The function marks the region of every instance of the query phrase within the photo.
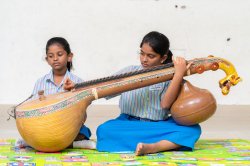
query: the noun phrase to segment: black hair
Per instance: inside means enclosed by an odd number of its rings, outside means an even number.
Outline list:
[[[66,39],[65,39],[61,37],[54,37],[49,40],[48,41],[46,45],[46,55],[49,47],[50,46],[54,44],[58,44],[61,45],[63,49],[68,53],[66,54],[70,54],[71,52],[70,46]],[[67,63],[67,68],[69,72],[73,67],[72,61],[68,62]]]
[[[161,57],[164,57],[162,56],[167,55],[167,59],[163,62],[163,64],[172,63],[172,53],[169,49],[170,45],[169,40],[165,35],[160,33],[156,31],[151,31],[153,32],[150,32],[146,35],[144,37],[140,45],[140,49],[144,43],[148,43],[150,46],[154,51],[155,52],[161,55]]]

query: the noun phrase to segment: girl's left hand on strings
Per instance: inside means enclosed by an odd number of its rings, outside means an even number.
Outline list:
[[[71,80],[68,78],[66,78],[63,82],[63,89],[66,90],[70,90],[74,89],[75,83]]]
[[[174,64],[175,70],[175,75],[181,75],[183,77],[186,71],[190,68],[193,63],[194,62],[192,62],[187,65],[187,63],[185,59],[181,57],[176,57],[175,59],[173,55],[172,59]]]

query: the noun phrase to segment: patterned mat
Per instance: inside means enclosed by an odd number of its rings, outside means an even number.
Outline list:
[[[15,166],[19,165],[26,166],[64,166],[83,165],[87,166],[98,165],[139,165],[137,166],[146,165],[157,165],[180,166],[196,166],[200,165],[207,166],[250,166],[250,142],[241,139],[227,140],[200,140],[196,143],[194,152],[170,151],[140,156],[135,156],[134,152],[130,151],[124,152],[109,153],[105,152],[99,152],[95,150],[79,149],[66,149],[57,153],[45,153],[39,152],[30,147],[22,148],[17,148],[13,146],[15,140],[0,139],[0,165]]]

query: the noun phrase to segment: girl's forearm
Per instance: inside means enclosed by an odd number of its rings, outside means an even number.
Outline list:
[[[184,75],[182,74],[176,73],[173,78],[168,88],[161,101],[161,107],[164,109],[169,109],[176,99],[177,98],[180,86],[181,83]]]

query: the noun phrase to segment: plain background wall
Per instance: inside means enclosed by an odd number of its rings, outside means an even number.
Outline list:
[[[243,82],[232,88],[228,96],[223,96],[217,82],[225,76],[224,71],[206,72],[201,75],[193,75],[186,78],[194,85],[211,91],[217,100],[218,104],[236,105],[250,105],[249,75],[250,67],[249,61],[250,47],[250,0],[211,0],[207,1],[193,0],[159,0],[155,1],[151,0],[88,1],[78,0],[34,0],[0,0],[0,62],[1,66],[0,77],[0,104],[18,104],[29,96],[37,79],[48,73],[50,69],[45,60],[45,45],[50,38],[58,36],[66,38],[70,44],[74,54],[73,63],[75,69],[73,73],[85,80],[89,80],[110,75],[115,72],[129,65],[140,65],[138,52],[140,43],[144,35],[151,31],[158,31],[164,34],[169,38],[172,52],[177,56],[184,56],[187,60],[212,55],[224,58],[232,62]],[[102,99],[94,102],[94,104],[118,104],[118,98],[107,101]]]

